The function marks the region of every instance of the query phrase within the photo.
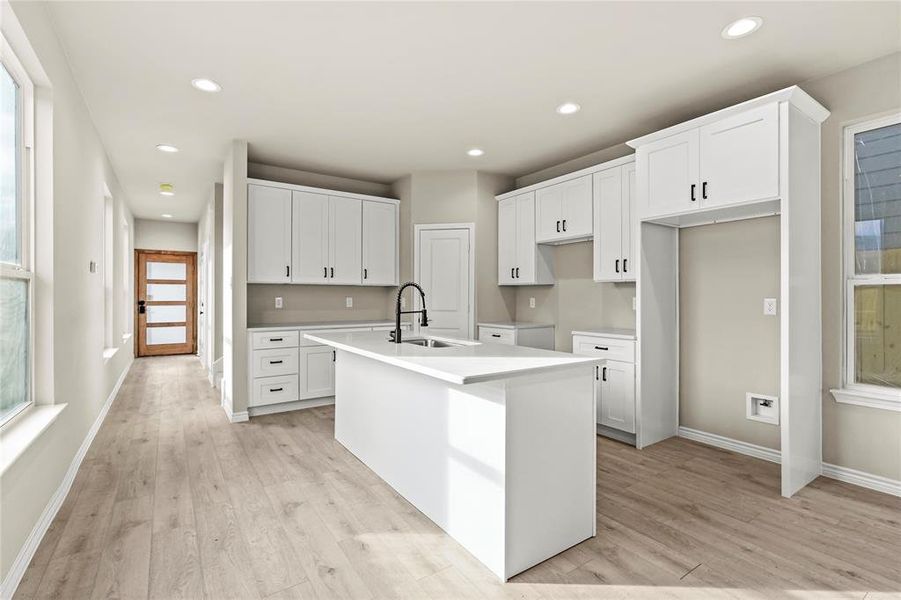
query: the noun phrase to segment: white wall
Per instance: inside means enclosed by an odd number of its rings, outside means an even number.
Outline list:
[[[135,219],[135,248],[150,250],[161,250],[193,252],[198,251],[197,223],[178,222],[142,219]]]
[[[223,262],[223,270],[220,285],[222,289],[223,325],[223,366],[222,399],[223,407],[228,415],[245,413],[247,409],[247,359],[246,348],[247,330],[247,259],[247,142],[235,140],[229,147],[223,170]]]
[[[108,186],[115,203],[114,224],[133,223],[124,194],[117,180],[42,3],[14,2],[12,7],[52,86],[38,90],[39,99],[52,99],[52,123],[38,122],[39,136],[36,143],[37,195],[47,199],[46,206],[38,205],[38,220],[46,229],[38,231],[38,252],[38,304],[46,304],[46,314],[39,311],[37,327],[48,335],[36,336],[36,373],[41,402],[68,404],[56,421],[48,427],[0,478],[0,573],[5,580],[23,545],[56,490],[114,386],[132,361],[132,341],[122,339],[121,330],[125,329],[132,312],[132,302],[117,304],[115,312],[117,354],[105,362],[102,356],[104,345],[103,283],[100,273],[89,272],[89,262],[102,260],[102,219],[104,183]],[[114,273],[123,273],[124,261],[131,261],[131,245],[125,257],[121,251],[123,230],[117,225],[114,243]],[[121,277],[114,278],[114,299],[131,296]],[[16,25],[5,2],[1,22],[5,34]]]

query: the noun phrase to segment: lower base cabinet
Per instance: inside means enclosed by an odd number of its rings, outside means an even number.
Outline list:
[[[597,424],[631,434],[636,433],[635,352],[635,340],[634,333],[622,330],[611,330],[605,335],[604,331],[590,332],[573,332],[573,353],[583,355],[606,359],[605,366],[598,368],[595,389],[597,416]]]
[[[299,400],[310,399],[334,395],[335,389],[335,351],[329,346],[300,347],[299,370],[300,379]]]

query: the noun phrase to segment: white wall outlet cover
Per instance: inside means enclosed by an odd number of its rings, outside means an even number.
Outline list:
[[[283,307],[283,298],[281,297],[275,297],[275,302],[274,302],[276,310],[277,309],[282,309]]]
[[[530,297],[529,300],[529,306],[534,309],[536,306],[536,301],[534,297]]]
[[[773,316],[777,314],[777,299],[773,298],[764,298],[764,315]]]
[[[346,297],[345,302],[346,308],[352,308],[353,306],[353,298],[351,297]]]

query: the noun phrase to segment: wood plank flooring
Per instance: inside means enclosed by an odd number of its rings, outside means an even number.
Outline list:
[[[137,359],[78,473],[73,488],[41,544],[17,591],[16,599],[149,598],[269,599],[336,598],[491,599],[670,598],[901,598],[901,499],[821,478],[790,500],[779,497],[779,468],[775,465],[675,438],[641,451],[599,437],[597,535],[503,584],[334,440],[332,407],[256,418],[245,424],[229,424],[195,357]]]

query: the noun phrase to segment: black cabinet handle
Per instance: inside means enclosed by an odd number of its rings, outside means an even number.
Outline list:
[[[566,222],[565,218],[562,222],[562,226],[563,232],[566,232]]]
[[[324,278],[327,278],[328,276],[328,271],[327,267],[324,267]]]
[[[606,382],[607,380],[606,374],[607,374],[607,366],[603,367],[602,376],[602,380]]]
[[[282,364],[283,362],[282,360],[279,360],[275,361],[269,361],[270,363],[270,365],[278,364]]]
[[[520,277],[519,272],[519,267],[516,267],[515,270],[516,274],[516,278],[518,278]]]
[[[515,268],[511,268],[511,279],[514,278],[515,278]]]
[[[696,201],[695,191],[696,187],[696,184],[691,184],[691,193],[690,198],[692,202]]]
[[[624,258],[623,261],[623,272],[626,273],[627,271],[627,259]]]
[[[331,267],[330,270],[330,277],[333,278],[334,278],[334,267]]]
[[[363,277],[364,279],[368,279],[368,269],[364,268],[363,271]]]
[[[491,334],[491,336],[496,338],[500,338],[502,336],[499,334]]]
[[[333,350],[333,362],[337,361],[336,360],[336,352],[337,351]]]
[[[621,272],[620,271],[619,267],[620,259],[616,259],[615,264],[615,272],[617,273]]]
[[[269,341],[272,342],[279,342],[283,341],[283,338],[279,337],[280,338],[270,338]]]
[[[594,348],[598,350],[607,351],[609,350],[609,347],[595,346]]]
[[[283,391],[283,388],[281,387],[277,388],[270,388],[269,391],[274,393],[275,392],[279,392]]]
[[[560,227],[561,223],[562,222],[558,220],[556,223],[556,231],[559,233],[561,231]]]
[[[707,183],[705,180],[702,184],[702,199],[707,199]]]
[[[596,366],[596,380],[599,380],[599,373],[600,367],[598,366]]]

